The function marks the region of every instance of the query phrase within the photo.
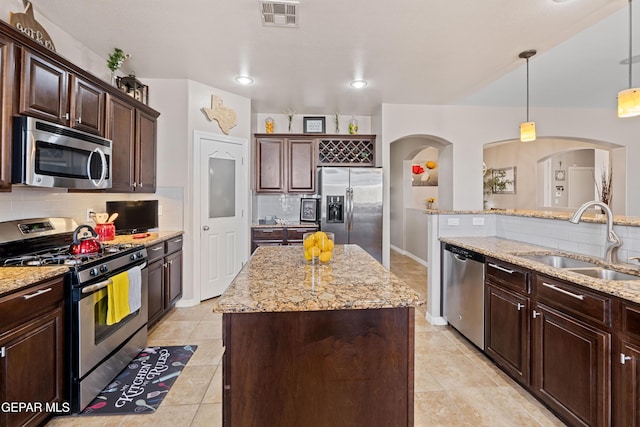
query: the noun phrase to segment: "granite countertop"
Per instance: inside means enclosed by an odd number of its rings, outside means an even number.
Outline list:
[[[32,267],[4,267],[0,268],[0,296],[37,283],[41,281],[61,276],[70,271],[67,266],[56,266],[38,267],[34,266]]]
[[[258,248],[214,306],[214,312],[231,313],[311,311],[353,309],[371,309],[416,306],[425,304],[419,295],[404,282],[384,267],[357,245],[336,245],[331,263],[322,265],[310,265],[304,260],[301,246],[270,246]]]
[[[630,264],[607,264],[601,259],[561,250],[495,237],[449,237],[440,239],[441,242],[453,244],[470,250],[551,276],[569,281],[601,292],[619,297],[640,304],[640,277],[636,280],[609,280],[594,278],[565,269],[548,266],[542,263],[523,258],[518,255],[547,254],[563,255],[580,260],[592,262],[606,268],[610,268],[619,271],[640,276],[640,267]]]
[[[102,242],[105,245],[125,243],[144,244],[145,246],[149,246],[182,235],[184,231],[160,231],[158,232],[140,233],[132,235],[116,235],[114,240]],[[139,238],[134,238],[134,236],[141,236],[147,234],[149,235],[147,237]]]
[[[63,275],[69,271],[69,266],[54,265],[56,266],[10,267],[4,267],[0,268],[0,296],[2,295],[36,283],[41,281]],[[162,231],[158,232],[150,232],[148,237],[134,240],[133,235],[118,235],[114,240],[103,242],[104,245],[124,243],[136,243],[143,244],[147,246],[182,235],[183,231]]]
[[[292,222],[285,224],[252,224],[252,228],[281,228],[312,227],[318,227],[318,223],[304,222],[300,223],[300,222]]]
[[[475,210],[441,210],[427,209],[422,212],[431,215],[480,215],[489,214],[515,216],[535,218],[562,220],[568,220],[571,216],[573,212],[563,211],[548,211],[517,209],[507,209]],[[614,215],[614,224],[628,226],[640,226],[640,217],[618,215]],[[602,223],[606,223],[606,216],[603,214],[597,214],[590,211],[582,215],[580,220],[581,222]]]

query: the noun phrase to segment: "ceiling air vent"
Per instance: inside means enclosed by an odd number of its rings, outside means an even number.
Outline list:
[[[261,15],[263,25],[268,26],[291,27],[298,27],[298,11],[299,1],[260,1]]]

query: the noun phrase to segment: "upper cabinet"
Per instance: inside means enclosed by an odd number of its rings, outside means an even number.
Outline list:
[[[104,136],[104,102],[105,91],[86,80],[69,72],[65,68],[26,49],[22,49],[22,56],[20,98],[20,114],[29,115],[84,131]]]
[[[8,38],[0,33],[0,191],[10,191],[11,187],[11,168],[10,170],[12,125],[11,118],[11,107],[13,100],[14,64],[14,51],[13,42]]]
[[[256,135],[256,191],[260,193],[278,193],[309,194],[315,192],[315,184],[317,148],[317,139],[313,137],[297,136],[285,137],[278,135],[268,135]]]
[[[148,114],[117,98],[107,95],[106,124],[106,138],[113,140],[112,155],[112,188],[108,191],[115,192],[155,192],[156,180],[156,123],[157,115]]]
[[[106,137],[113,140],[112,169],[113,187],[111,192],[155,192],[156,178],[156,149],[158,112],[106,82],[94,76],[52,51],[48,50],[4,22],[0,20],[0,191],[11,191],[11,165],[12,117],[19,115],[31,116],[89,133]]]

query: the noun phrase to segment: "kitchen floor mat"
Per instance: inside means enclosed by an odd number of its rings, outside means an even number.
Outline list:
[[[195,345],[180,346],[148,347],[142,350],[129,364],[79,415],[119,415],[141,413],[154,413],[197,348]]]

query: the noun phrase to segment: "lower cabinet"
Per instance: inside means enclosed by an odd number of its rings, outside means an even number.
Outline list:
[[[630,426],[640,426],[640,306],[629,303],[621,303],[621,323],[618,352],[614,354],[612,362],[614,367],[614,393],[619,397],[613,400],[617,407],[615,425]]]
[[[314,224],[315,225],[290,227],[253,227],[251,231],[252,240],[251,241],[251,251],[253,252],[260,246],[287,245],[295,245],[302,244],[304,232],[305,233],[318,231],[318,226]]]
[[[610,394],[611,338],[610,334],[580,321],[572,316],[550,308],[538,303],[533,310],[534,319],[532,329],[533,338],[532,373],[532,387],[535,394],[561,417],[571,425],[610,426]]]
[[[148,257],[148,296],[149,318],[149,326],[154,325],[172,308],[182,295],[182,275],[183,265],[182,242],[182,235],[181,236],[151,245],[147,247]]]
[[[33,407],[34,411],[0,410],[0,426],[34,426],[43,425],[54,412],[63,412],[69,409],[63,406],[69,401],[64,394],[66,377],[64,371],[64,314],[63,310],[64,282],[63,277],[41,283],[4,297],[0,297],[0,402],[33,403],[42,407]]]
[[[543,402],[568,424],[578,426],[607,426],[612,424],[613,400],[612,355],[614,307],[612,297],[585,288],[578,285],[487,258],[485,281],[485,353],[501,368]],[[626,405],[627,421],[619,425],[638,426],[638,398],[640,386],[637,364],[638,347],[627,347],[629,361],[633,367],[628,369],[620,386],[624,391],[618,405]],[[637,323],[640,330],[640,310]],[[530,277],[530,287],[526,277]]]

